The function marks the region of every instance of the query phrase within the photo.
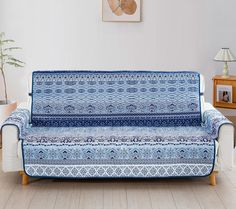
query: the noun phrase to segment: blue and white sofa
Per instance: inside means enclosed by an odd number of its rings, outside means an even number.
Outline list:
[[[218,169],[230,169],[233,164],[233,138],[234,130],[231,122],[209,104],[204,102],[204,87],[203,76],[196,72],[169,72],[147,71],[35,71],[32,77],[31,107],[20,106],[6,121],[2,128],[3,150],[3,168],[4,172],[19,171],[24,171],[23,176],[54,178],[156,178],[179,177],[202,177],[212,175]]]

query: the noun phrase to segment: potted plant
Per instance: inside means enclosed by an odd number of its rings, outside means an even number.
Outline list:
[[[20,47],[16,47],[11,45],[14,43],[14,40],[8,39],[5,38],[5,34],[3,32],[1,33],[0,34],[0,73],[2,77],[4,90],[4,100],[0,100],[0,125],[11,113],[17,106],[16,102],[12,101],[11,101],[8,99],[7,88],[6,76],[5,75],[6,66],[13,66],[19,68],[23,67],[25,63],[15,58],[12,54],[13,51],[21,49]]]

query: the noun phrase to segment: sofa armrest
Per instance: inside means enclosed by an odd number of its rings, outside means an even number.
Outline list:
[[[208,104],[209,109],[205,109],[204,113],[203,114],[203,125],[206,129],[206,131],[210,134],[216,139],[218,138],[219,134],[220,127],[223,125],[228,124],[233,126],[232,122],[227,119],[224,115],[212,106],[211,108]]]
[[[20,109],[27,109],[30,113],[31,111],[31,105],[30,107],[31,104],[29,100],[28,102],[24,102],[19,104],[17,108]]]
[[[234,164],[233,160],[234,158],[234,127],[232,123],[224,116],[209,103],[205,103],[205,109],[203,115],[203,125],[206,129],[208,133],[212,134],[214,138],[216,138],[219,143],[218,156],[218,164],[220,169],[223,170],[232,169],[232,168]]]
[[[19,140],[24,133],[24,131],[29,125],[30,118],[30,114],[29,110],[25,109],[16,109],[4,123],[2,127],[2,168],[4,172],[19,171],[23,170],[23,167],[22,158],[20,159],[17,154],[17,152]]]
[[[16,126],[18,129],[19,139],[24,133],[25,129],[26,129],[29,127],[30,123],[30,113],[28,109],[25,109],[17,108],[6,120],[3,124],[2,126],[2,130],[5,126],[11,125],[12,126]]]

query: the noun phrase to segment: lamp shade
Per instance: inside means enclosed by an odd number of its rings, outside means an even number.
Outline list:
[[[236,58],[229,49],[230,48],[224,48],[220,49],[220,50],[215,57],[214,60],[219,61],[229,62],[236,61]]]

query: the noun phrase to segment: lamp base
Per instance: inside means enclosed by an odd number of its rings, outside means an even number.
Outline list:
[[[220,77],[225,78],[229,78],[231,76],[227,75],[223,75]]]
[[[224,78],[228,78],[229,76],[228,65],[226,61],[224,64],[223,74],[222,77]]]

